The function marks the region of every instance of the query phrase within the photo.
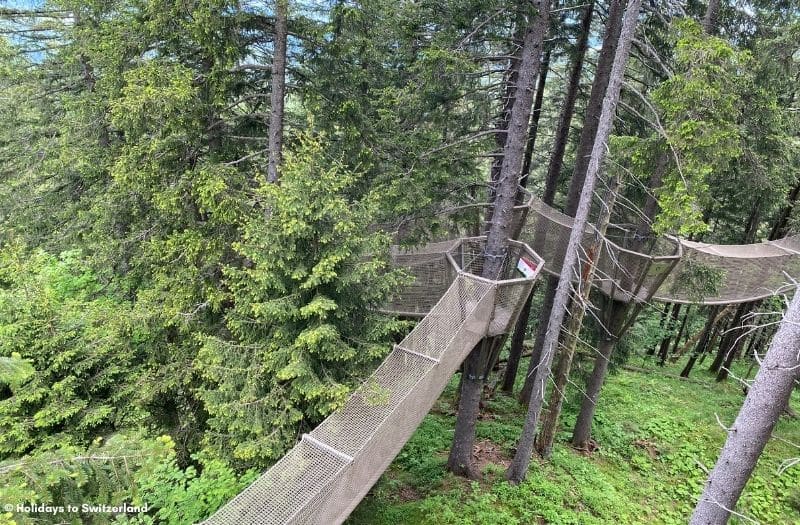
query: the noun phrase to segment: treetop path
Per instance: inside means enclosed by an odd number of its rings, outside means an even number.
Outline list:
[[[278,462],[204,523],[211,525],[338,524],[343,522],[382,474],[428,412],[466,356],[485,337],[511,332],[523,305],[541,271],[558,276],[572,226],[572,218],[534,198],[515,208],[515,219],[509,247],[504,258],[501,278],[493,281],[480,277],[484,259],[484,237],[454,238],[410,249],[392,247],[392,264],[405,269],[416,279],[384,308],[387,312],[423,318],[393,350],[374,373],[353,393],[346,403],[303,438]],[[800,277],[800,236],[750,245],[717,245],[681,240],[673,237],[641,238],[634,229],[612,228],[602,239],[600,253],[590,253],[599,233],[589,225],[584,234],[582,261],[593,260],[597,268],[595,286],[603,293],[619,301],[640,303],[650,300],[685,303],[726,304],[752,301],[790,290],[793,277]],[[716,276],[714,290],[704,296],[686,284],[699,267]]]

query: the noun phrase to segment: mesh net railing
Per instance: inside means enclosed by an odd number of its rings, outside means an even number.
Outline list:
[[[528,245],[512,241],[504,260],[501,280],[479,278],[483,268],[483,238],[447,240],[412,249],[396,247],[391,252],[393,264],[410,272],[415,281],[387,304],[385,310],[402,315],[424,317],[341,409],[308,434],[273,467],[204,523],[211,524],[337,524],[343,521],[380,476],[426,414],[466,355],[483,337],[507,333],[514,324],[535,279],[541,271],[559,275],[574,220],[532,197],[525,205],[516,207],[511,232]],[[581,244],[581,256],[597,262],[596,287],[616,300],[641,302],[652,298],[659,301],[722,304],[753,301],[787,290],[800,274],[800,236],[759,244],[735,246],[703,244],[663,237],[647,242],[622,234],[607,235],[597,244],[598,231],[587,225]],[[695,264],[715,271],[719,281],[715,291],[704,298],[681,285],[681,276]],[[528,270],[527,278],[517,274],[517,269]],[[599,245],[598,254],[589,251]]]
[[[699,243],[682,240],[684,255],[666,281],[654,296],[655,300],[667,302],[696,303],[721,305],[748,302],[785,292],[796,286],[792,281],[800,276],[800,235],[779,240],[747,245],[719,245]],[[705,296],[701,295],[685,286],[681,286],[682,277],[691,272],[698,266],[712,270],[719,280],[714,290]]]
[[[665,236],[643,240],[636,237],[636,232],[620,229],[605,235],[598,254],[587,253],[598,235],[593,226],[587,225],[583,235],[581,258],[592,257],[596,263],[595,286],[614,299],[627,302],[650,300],[702,304],[731,304],[759,300],[795,287],[791,280],[800,278],[800,235],[780,240],[746,245],[723,245],[698,243]],[[519,238],[545,259],[544,272],[559,276],[574,219],[532,197],[527,204],[516,207],[512,230],[519,231]],[[395,263],[405,268],[417,278],[409,293],[387,306],[387,311],[422,316],[446,285],[442,284],[449,276],[450,267],[444,257],[448,244],[455,245],[456,241],[444,241],[413,249],[397,250]],[[683,277],[701,267],[717,276],[718,282],[714,290],[703,294],[689,286]]]
[[[783,292],[795,286],[791,281],[800,277],[800,235],[774,241],[745,245],[725,245],[698,243],[665,236],[650,238],[645,242],[636,237],[636,231],[619,230],[605,234],[600,254],[591,254],[597,265],[595,285],[607,295],[622,301],[644,301],[650,298],[657,301],[705,304],[730,304],[754,301]],[[544,272],[559,276],[574,219],[530,196],[525,204],[515,207],[511,233],[519,233],[518,238],[532,247],[545,261]],[[418,280],[411,287],[415,291],[402,297],[403,304],[387,304],[387,311],[419,316],[423,316],[446,287],[443,283],[448,279],[449,266],[443,255],[447,244],[457,241],[445,241],[411,249],[395,248],[396,264],[408,269]],[[686,285],[682,277],[701,266],[718,276],[718,286],[704,295]],[[597,235],[594,227],[588,224],[583,236],[581,255],[586,259]],[[474,204],[475,209],[486,204]]]
[[[645,244],[632,233],[628,237],[616,232],[603,240],[601,253],[597,256],[597,277],[595,285],[607,295],[621,301],[643,301],[651,297],[655,301],[706,304],[729,304],[754,301],[785,291],[795,286],[791,281],[800,277],[800,235],[775,241],[746,245],[724,245],[697,243],[664,236],[651,239]],[[530,245],[545,261],[544,271],[552,275],[559,275],[572,227],[573,219],[536,199],[531,199],[529,212],[519,238]],[[686,284],[681,277],[701,267],[716,275],[719,280],[715,288],[704,295]],[[590,224],[584,233],[582,245],[584,258],[589,247],[594,243],[597,233]]]
[[[393,350],[372,375],[355,391],[342,408],[332,414],[308,434],[275,465],[205,522],[210,525],[337,524],[343,522],[394,458],[433,405],[464,358],[479,341],[493,331],[501,333],[510,330],[542,267],[542,260],[522,243],[512,243],[507,253],[500,279],[490,281],[469,272],[482,266],[479,253],[483,248],[483,239],[476,238],[444,244],[430,254],[442,254],[450,264],[453,277],[449,286],[429,312]],[[532,270],[521,276],[517,270],[520,259]]]
[[[620,301],[646,301],[658,288],[680,258],[682,247],[677,241],[667,238],[662,238],[649,245],[649,253],[642,253],[630,247],[637,239],[616,234],[614,241],[607,235],[597,244],[599,234],[592,225],[586,225],[582,238],[580,256],[584,260],[590,258],[595,261],[596,273],[594,285],[613,298]],[[531,203],[526,223],[520,232],[520,240],[530,244],[545,260],[545,272],[556,276],[560,275],[566,249],[572,231],[573,219],[534,198]],[[592,248],[599,245],[598,253],[591,253]]]
[[[395,295],[384,308],[389,313],[411,317],[422,317],[426,315],[449,287],[455,278],[456,272],[447,257],[447,253],[457,244],[457,239],[443,242],[431,243],[416,249],[407,249],[397,246],[392,247],[391,254],[391,262],[394,267],[401,268],[413,278],[412,282],[402,290],[402,293]]]

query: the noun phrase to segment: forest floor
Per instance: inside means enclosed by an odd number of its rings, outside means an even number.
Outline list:
[[[525,482],[516,487],[504,482],[503,473],[513,453],[525,413],[515,399],[496,392],[485,404],[478,428],[477,452],[483,475],[480,481],[471,482],[449,475],[444,468],[454,425],[454,394],[458,385],[455,378],[388,470],[348,520],[349,525],[435,525],[624,524],[686,524],[699,493],[726,435],[717,420],[731,425],[744,399],[741,384],[733,380],[718,385],[702,366],[694,369],[691,382],[676,378],[680,365],[661,367],[636,356],[628,363],[646,371],[618,370],[606,381],[593,427],[598,449],[589,454],[569,447],[570,430],[576,416],[579,399],[575,389],[565,405],[561,428],[551,461],[534,460]],[[800,524],[800,464],[779,472],[784,462],[800,456],[800,420],[783,417],[740,501],[739,511],[755,522],[735,517],[730,523]],[[800,397],[796,391],[791,405],[800,412]]]

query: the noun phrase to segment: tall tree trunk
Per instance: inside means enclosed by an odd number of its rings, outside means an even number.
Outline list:
[[[800,292],[796,292],[794,297],[751,385],[736,420],[728,431],[728,437],[691,518],[690,525],[723,525],[727,522],[769,439],[780,416],[787,406],[795,382],[800,376]]]
[[[572,276],[578,259],[578,253],[587,221],[600,168],[605,157],[607,144],[611,131],[627,62],[639,15],[641,0],[631,0],[628,8],[625,13],[617,51],[614,60],[608,88],[604,98],[597,133],[592,150],[584,184],[569,240],[549,321],[540,363],[536,373],[523,429],[514,458],[506,474],[510,481],[518,483],[524,479],[530,462],[536,429],[543,402],[545,383],[550,374],[551,365],[570,294]]]
[[[751,244],[755,243],[758,227],[761,224],[760,213],[763,207],[761,204],[761,199],[757,198],[752,207],[745,226],[742,244]]]
[[[722,309],[722,306],[711,306],[707,313],[707,319],[702,329],[689,339],[680,349],[673,353],[672,361],[675,362],[693,346],[696,346],[690,357],[691,366],[687,363],[688,370],[690,371],[698,356],[705,351],[711,338],[715,325],[731,310],[728,308]],[[684,372],[680,372],[682,377],[688,377],[688,372],[683,376]]]
[[[667,328],[669,334],[662,339],[658,354],[659,360],[659,365],[663,366],[666,360],[672,338],[671,332],[675,329],[676,324],[679,317],[682,305],[676,302],[673,306],[672,312]]]
[[[738,306],[729,326],[722,338],[716,357],[709,369],[710,373],[718,373],[720,369],[734,349],[737,344],[740,333],[740,329],[742,324],[742,319],[750,309],[749,303],[743,303]]]
[[[567,197],[565,211],[567,215],[574,216],[586,175],[589,162],[598,128],[602,108],[603,100],[607,90],[616,51],[619,43],[623,12],[627,0],[610,0],[608,17],[602,49],[598,57],[595,76],[586,110],[586,114],[577,149],[574,169]]]
[[[537,83],[536,93],[531,118],[531,122],[526,147],[520,186],[527,187],[532,159],[538,134],[539,123],[543,101],[543,96],[546,84],[546,79],[548,74],[551,51],[551,46],[547,46],[542,58]],[[533,290],[525,303],[515,326],[510,348],[508,361],[501,390],[506,393],[512,394],[522,354],[524,341],[530,317],[530,311],[533,298]],[[520,203],[522,195],[518,200]]]
[[[627,315],[635,316],[637,311],[631,312],[631,304],[608,299],[603,311],[606,322],[606,331],[600,343],[592,372],[585,387],[580,409],[573,432],[572,443],[578,448],[586,449],[590,438],[594,414],[602,387],[606,378],[611,357],[623,330],[634,321]],[[647,196],[643,209],[642,219],[636,230],[636,238],[628,248],[637,253],[642,250],[652,232],[651,228],[659,207],[654,192],[660,185],[667,168],[669,159],[665,153],[658,157],[656,166],[648,182],[648,187],[652,190]],[[663,327],[669,312],[669,304],[666,304],[661,316],[660,326]],[[655,351],[655,347],[647,354],[652,355]]]
[[[533,344],[532,353],[530,358],[523,386],[519,394],[520,403],[527,406],[530,398],[536,373],[540,364],[544,340],[547,330],[547,324],[546,322],[552,309],[558,283],[558,277],[548,275],[541,310],[539,317],[539,323]],[[548,317],[544,317],[546,312]]]
[[[691,311],[691,305],[688,305],[684,312],[683,318],[681,322],[680,327],[674,341],[672,348],[672,354],[675,354],[677,352],[683,338],[687,324]]]
[[[727,348],[725,354],[725,358],[717,373],[716,381],[721,382],[727,379],[733,362],[740,353],[740,349],[744,348],[744,341],[747,328],[742,325],[746,316],[755,308],[758,303],[755,302],[751,303],[747,303],[740,317],[739,323],[735,326],[733,331],[729,334],[730,338],[726,343]]]
[[[516,323],[509,352],[509,356],[501,387],[502,391],[508,394],[512,394],[524,345],[527,326],[529,319],[533,295],[533,291],[527,299],[521,311],[520,316]]]
[[[670,309],[670,303],[665,303],[662,312],[661,311],[659,326],[660,330],[664,330],[669,315]],[[648,350],[647,355],[652,356],[656,355],[660,343],[657,343],[652,347]]]
[[[707,34],[712,35],[716,32],[717,22],[720,6],[720,0],[709,0],[703,21],[703,29]]]
[[[532,0],[525,4],[531,8],[529,12],[530,20],[525,34],[516,94],[512,108],[507,137],[503,153],[503,162],[498,181],[495,201],[485,248],[485,260],[482,276],[493,280],[499,278],[503,260],[506,254],[516,200],[519,177],[521,173],[533,98],[533,84],[539,69],[543,42],[549,25],[550,0]],[[457,475],[475,477],[471,460],[475,434],[475,423],[478,417],[480,400],[488,356],[487,345],[480,345],[469,354],[465,361],[459,405],[453,442],[448,461],[448,468]]]
[[[267,180],[272,183],[277,183],[279,179],[279,171],[282,160],[282,149],[285,91],[285,78],[288,29],[287,25],[288,11],[288,0],[277,0],[275,10],[275,23],[274,48],[271,83],[269,135],[268,149],[269,153]]]
[[[609,5],[609,13],[604,36],[603,45],[599,56],[577,152],[576,164],[572,177],[565,212],[574,217],[587,168],[589,159],[597,132],[604,97],[608,88],[610,75],[619,39],[625,3],[626,0],[610,0]],[[533,350],[526,377],[520,396],[521,403],[527,404],[533,385],[535,371],[538,367],[547,328],[546,320],[550,318],[558,280],[554,277],[548,277],[542,309],[539,314],[539,326],[534,342]],[[546,182],[545,197],[551,192],[554,197],[557,181],[549,178]],[[552,204],[552,196],[550,201],[544,200],[546,204]]]
[[[509,125],[519,77],[519,70],[521,65],[522,41],[524,37],[525,23],[524,17],[520,15],[517,19],[517,28],[512,43],[513,48],[510,53],[509,67],[506,71],[504,81],[505,86],[503,104],[499,118],[496,124],[496,130],[507,132]],[[491,182],[489,200],[491,204],[494,200],[494,186],[499,178],[503,162],[503,154],[507,136],[506,132],[500,132],[494,134],[496,149],[496,153],[492,163],[490,178]]]
[[[587,250],[587,257],[581,272],[576,295],[571,304],[569,318],[565,331],[564,340],[554,375],[554,383],[550,393],[547,410],[542,420],[541,429],[536,445],[541,456],[548,459],[551,455],[572,363],[577,345],[596,269],[596,261],[603,247],[603,240],[611,218],[611,214],[622,183],[620,176],[616,176],[609,181],[608,188],[603,199],[603,208],[597,221],[598,236],[595,241]]]
[[[584,60],[588,44],[594,9],[594,1],[591,0],[585,8],[581,21],[581,32],[574,51],[574,59],[568,81],[567,90],[560,113],[555,135],[542,200],[548,204],[553,202],[561,171],[569,135],[570,128],[579,89]]]
[[[543,55],[537,82],[536,94],[533,107],[530,126],[520,182],[520,186],[527,187],[528,180],[532,163],[533,154],[538,136],[539,124],[542,111],[543,100],[549,69],[550,60],[552,49],[552,45],[547,45]]]
[[[642,211],[643,220],[639,224],[636,231],[639,245],[644,246],[647,238],[652,234],[652,224],[658,211],[658,200],[655,193],[662,184],[663,178],[666,173],[670,160],[670,154],[665,152],[658,156],[655,167],[648,182],[649,191],[646,196]]]
[[[709,349],[701,354],[697,364],[701,366],[708,355],[709,355],[713,348],[718,345],[719,340],[722,336],[723,326],[726,323],[723,321],[716,325],[712,336],[707,347]]]
[[[605,378],[607,374],[611,356],[618,340],[618,334],[625,321],[625,316],[627,309],[627,305],[609,299],[610,316],[606,328],[607,332],[602,335],[598,348],[598,355],[595,360],[595,364],[585,387],[580,409],[573,432],[572,439],[573,446],[580,449],[586,449],[591,436],[592,423],[596,407]]]

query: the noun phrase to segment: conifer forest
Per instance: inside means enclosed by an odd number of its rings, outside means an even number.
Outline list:
[[[0,525],[617,525],[800,525],[800,36],[799,0],[0,0]]]

